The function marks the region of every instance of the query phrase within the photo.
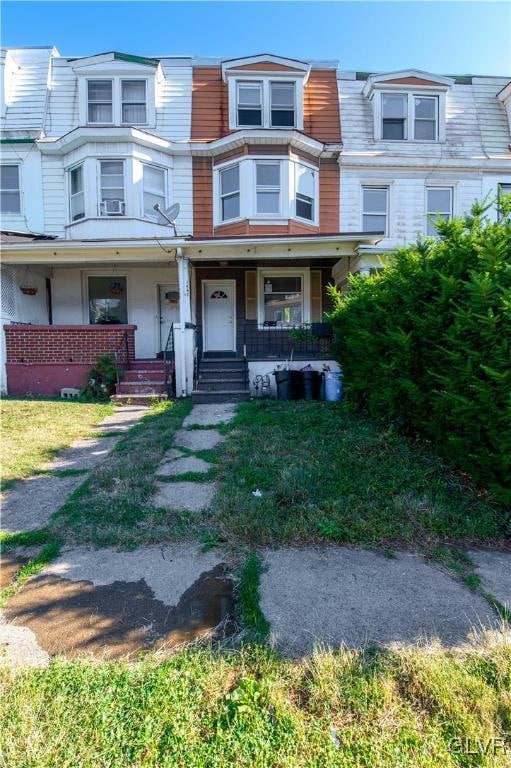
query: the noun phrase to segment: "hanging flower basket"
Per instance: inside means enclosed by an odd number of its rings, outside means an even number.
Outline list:
[[[20,289],[23,294],[32,296],[37,294],[38,290],[38,288],[37,287],[29,286],[20,286]]]

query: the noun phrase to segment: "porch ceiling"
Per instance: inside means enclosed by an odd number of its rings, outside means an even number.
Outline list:
[[[84,241],[60,240],[10,244],[2,244],[2,260],[4,264],[57,265],[90,264],[122,264],[141,265],[174,263],[184,240],[180,238],[150,238],[141,240],[114,241],[110,240]]]

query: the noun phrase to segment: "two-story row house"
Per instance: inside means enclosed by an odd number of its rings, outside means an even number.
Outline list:
[[[295,366],[332,367],[329,330],[322,320],[330,305],[327,284],[344,285],[349,273],[377,270],[397,246],[435,232],[434,217],[460,215],[477,200],[511,191],[511,84],[507,78],[442,76],[413,70],[381,74],[339,71],[337,61],[309,62],[264,54],[226,61],[174,57],[146,58],[112,52],[84,58],[61,57],[54,48],[4,50],[2,61],[0,214],[2,218],[2,320],[5,330],[6,385],[10,393],[58,393],[63,386],[81,387],[97,353],[116,352],[125,372],[118,393],[135,396],[161,390],[171,374],[178,396],[195,391],[196,400],[246,396],[255,379],[292,360]]]

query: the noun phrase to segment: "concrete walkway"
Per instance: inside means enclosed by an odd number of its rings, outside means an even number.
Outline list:
[[[85,481],[85,473],[103,461],[122,436],[111,432],[124,433],[137,423],[149,409],[144,406],[128,406],[117,409],[112,415],[108,416],[95,428],[94,432],[105,433],[105,437],[80,438],[44,465],[41,470],[58,473],[54,475],[35,475],[16,484],[13,489],[3,495],[0,528],[8,532],[35,530],[46,526],[51,517],[65,502],[71,493]],[[70,470],[81,472],[75,475],[57,474]]]
[[[426,563],[418,554],[398,553],[390,558],[376,552],[339,547],[322,549],[289,549],[269,550],[264,553],[264,570],[261,580],[261,608],[271,625],[271,641],[284,653],[293,657],[310,653],[316,644],[329,647],[345,646],[357,648],[373,645],[403,645],[438,639],[445,647],[465,642],[472,631],[501,627],[500,619],[486,600],[443,572]]]
[[[163,457],[156,471],[157,480],[155,493],[151,502],[154,506],[169,512],[201,512],[209,507],[216,492],[216,483],[207,480],[201,481],[186,479],[189,474],[205,475],[215,467],[212,463],[194,454],[204,451],[211,451],[224,442],[225,438],[214,426],[231,421],[235,413],[236,405],[229,403],[195,405],[184,421],[181,429],[176,432],[172,446]]]

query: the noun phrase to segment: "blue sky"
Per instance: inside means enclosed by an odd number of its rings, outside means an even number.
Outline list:
[[[112,50],[145,55],[192,55],[228,57],[264,52],[313,59],[339,59],[343,69],[381,71],[414,67],[441,73],[458,74],[469,73],[511,75],[511,0],[496,2],[295,2],[291,1],[271,2],[139,2],[84,2],[62,0],[58,2],[2,2],[2,44],[8,46],[55,45],[63,55],[84,55]]]

